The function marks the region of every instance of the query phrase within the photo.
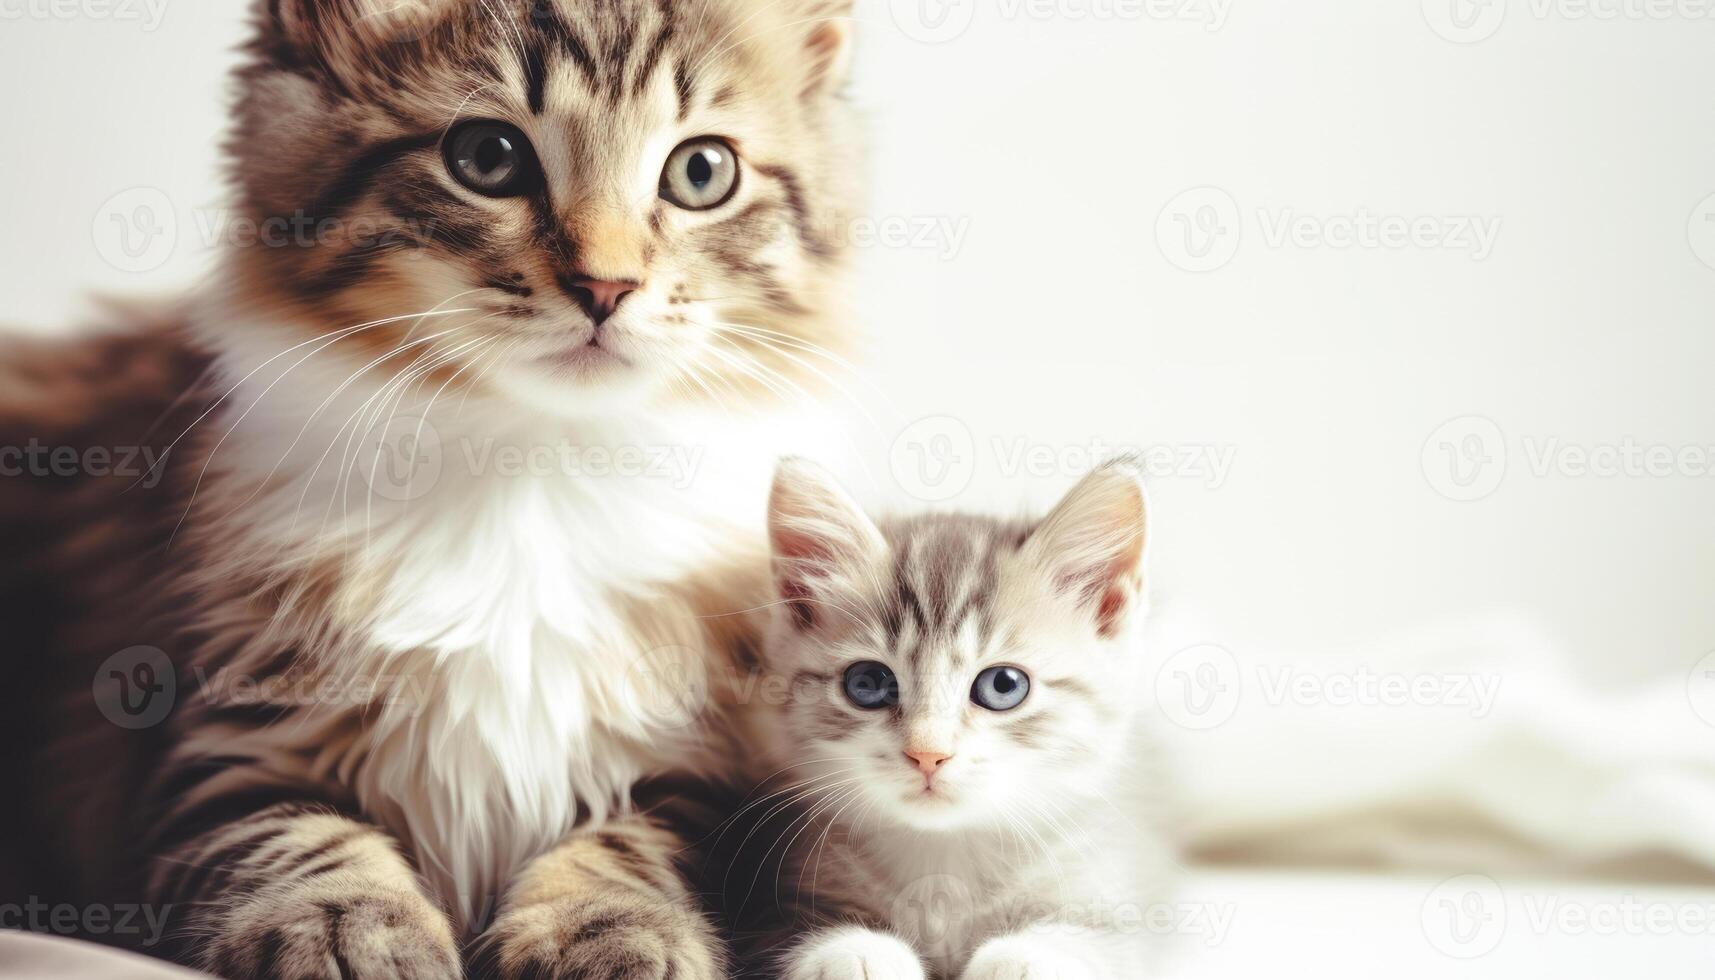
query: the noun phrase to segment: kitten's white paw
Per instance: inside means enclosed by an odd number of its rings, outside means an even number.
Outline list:
[[[1098,980],[1097,973],[1058,946],[1023,936],[1010,936],[992,940],[980,946],[960,976],[960,980]]]
[[[925,980],[925,970],[917,954],[903,941],[891,935],[861,928],[826,931],[812,938],[790,956],[782,980]]]

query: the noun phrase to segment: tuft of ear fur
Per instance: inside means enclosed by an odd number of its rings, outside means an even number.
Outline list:
[[[779,15],[787,22],[781,31],[799,39],[804,59],[803,96],[807,102],[838,90],[849,76],[853,42],[853,0],[784,0]]]
[[[839,607],[825,601],[828,593],[863,576],[867,568],[887,547],[880,531],[831,474],[816,464],[797,458],[786,458],[778,466],[770,498],[768,521],[774,577],[779,595],[799,628],[808,630],[822,623],[824,609]]]
[[[1051,575],[1057,587],[1070,595],[1093,616],[1099,634],[1110,637],[1120,631],[1141,598],[1147,533],[1147,498],[1134,461],[1126,457],[1104,465],[1084,478],[1032,533],[1025,546],[1028,555]]]

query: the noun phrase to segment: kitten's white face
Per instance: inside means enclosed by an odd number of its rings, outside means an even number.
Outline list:
[[[927,516],[876,527],[827,477],[808,464],[788,462],[777,479],[771,517],[776,573],[784,604],[769,635],[768,664],[791,678],[794,696],[770,716],[777,763],[858,819],[929,831],[1069,823],[1068,806],[1099,798],[1128,741],[1137,658],[1125,639],[1140,593],[1144,520],[1143,495],[1134,475],[1118,466],[1098,472],[1083,482],[1049,518],[1034,527],[972,517]]]

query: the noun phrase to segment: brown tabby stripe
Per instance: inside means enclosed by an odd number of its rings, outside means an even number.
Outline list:
[[[170,940],[178,958],[223,976],[317,976],[331,961],[340,977],[379,975],[378,969],[403,976],[453,978],[459,975],[457,951],[444,915],[423,893],[391,839],[380,829],[340,815],[331,808],[289,803],[263,809],[210,831],[161,858],[150,899],[189,910]],[[379,946],[367,937],[390,929],[391,946]],[[306,921],[297,909],[319,914],[319,920]]]
[[[675,89],[678,99],[678,120],[682,123],[688,118],[695,103],[695,80],[686,62],[681,59],[676,62],[674,68],[674,77]]]
[[[633,96],[641,95],[654,75],[667,45],[673,36],[674,29],[670,25],[662,28],[656,35],[653,41],[647,49],[635,77],[632,87]]]
[[[532,115],[540,115],[545,107],[545,97],[548,68],[547,61],[547,42],[538,34],[525,45],[523,53],[523,68],[526,80],[527,102]]]
[[[502,909],[473,952],[472,974],[481,977],[615,977],[710,978],[726,976],[714,924],[685,907],[691,895],[679,869],[688,849],[661,816],[635,814],[610,822],[597,832],[577,834],[533,862],[515,878]]]
[[[553,4],[546,2],[536,2],[531,5],[532,9],[530,21],[536,32],[573,60],[588,83],[593,86],[597,83],[597,66],[583,40],[566,25]]]
[[[441,133],[431,132],[404,136],[383,142],[369,148],[348,164],[338,178],[322,192],[318,199],[307,211],[307,218],[316,225],[326,220],[340,218],[351,205],[360,199],[387,166],[409,153],[437,145]]]
[[[796,172],[787,166],[776,164],[754,163],[755,169],[779,182],[782,186],[795,219],[800,243],[815,257],[824,259],[831,258],[837,250],[819,234],[811,221],[802,182]]]
[[[898,646],[910,627],[916,651],[926,637],[956,635],[974,616],[984,637],[994,629],[994,608],[1000,557],[1021,548],[1028,535],[1028,524],[996,525],[989,519],[943,514],[935,519],[920,517],[883,524],[882,531],[893,544],[892,598],[883,625],[889,644]]]

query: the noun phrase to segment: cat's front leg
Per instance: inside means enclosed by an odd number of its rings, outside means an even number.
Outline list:
[[[156,861],[150,889],[152,902],[179,913],[175,939],[181,961],[227,978],[293,978],[297,980],[456,980],[463,974],[449,917],[427,896],[393,840],[381,829],[346,817],[318,804],[279,803],[190,835]]]
[[[1104,931],[1069,927],[1059,928],[1045,927],[1040,931],[1005,935],[984,942],[974,953],[958,980],[1132,980],[1140,969],[1141,953],[1122,937]]]
[[[891,934],[857,926],[821,929],[808,934],[785,956],[781,980],[924,980],[926,972],[918,954],[902,940]]]
[[[532,863],[512,882],[500,914],[477,943],[475,976],[503,978],[655,980],[725,980],[725,955],[713,929],[675,865],[674,859],[685,847],[672,833],[637,814],[604,824],[598,831],[578,833]]]

